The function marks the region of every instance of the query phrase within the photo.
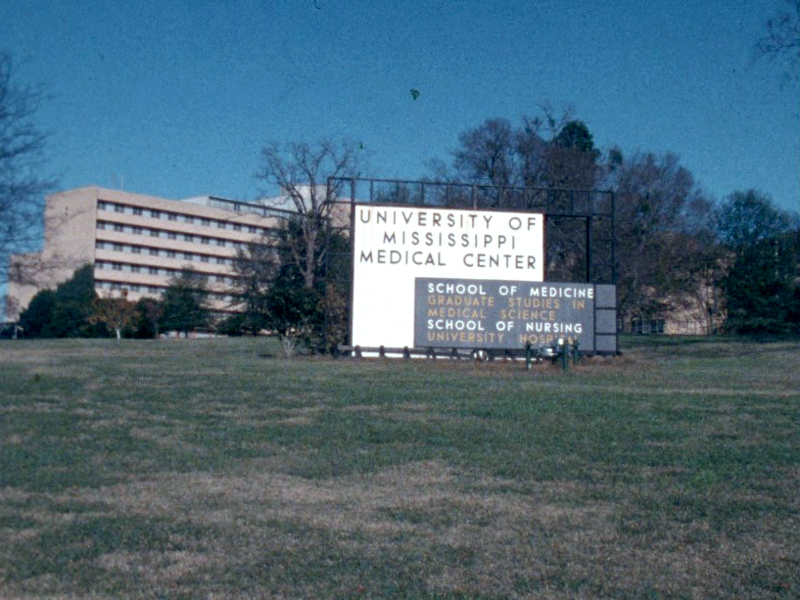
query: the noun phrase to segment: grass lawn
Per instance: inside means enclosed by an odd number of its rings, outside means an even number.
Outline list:
[[[547,364],[526,372],[523,363],[452,361],[364,361],[303,358],[285,361],[271,340],[237,339],[166,341],[65,340],[0,341],[0,598],[800,598],[800,341],[756,343],[724,339],[622,339],[623,357],[586,360],[567,373]]]

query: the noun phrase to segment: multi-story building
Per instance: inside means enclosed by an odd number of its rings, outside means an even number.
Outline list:
[[[76,269],[88,263],[93,264],[96,290],[101,297],[116,296],[126,289],[128,299],[135,301],[144,296],[158,297],[183,268],[190,268],[206,277],[212,310],[229,313],[236,306],[229,294],[233,275],[233,261],[237,250],[256,238],[274,235],[282,219],[291,213],[275,207],[275,199],[261,203],[240,202],[211,196],[173,200],[95,187],[87,187],[57,193],[46,198],[45,217],[45,242],[42,252],[12,256],[12,265],[35,265],[34,277],[13,281],[9,284],[6,321],[15,321],[37,292],[67,280]]]

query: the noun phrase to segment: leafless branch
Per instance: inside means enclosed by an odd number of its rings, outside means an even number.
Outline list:
[[[785,0],[788,7],[784,10],[765,22],[766,33],[756,43],[754,49],[754,60],[764,59],[784,61],[786,65],[786,75],[793,80],[798,80],[800,76],[800,0]]]
[[[9,54],[0,53],[0,282],[9,281],[11,255],[36,249],[41,239],[44,194],[55,185],[43,174],[43,149],[48,135],[36,127],[35,116],[44,97],[43,90],[38,86],[17,84],[15,80],[15,62]]]
[[[358,160],[354,144],[346,141],[336,143],[330,140],[322,140],[313,146],[298,141],[282,145],[272,142],[262,149],[263,163],[255,178],[267,184],[279,186],[281,195],[285,196],[285,204],[297,212],[303,238],[302,248],[291,248],[292,256],[304,276],[306,288],[314,285],[314,274],[322,255],[320,246],[322,230],[336,200],[341,183],[330,188],[327,184],[328,178],[345,177],[357,174]]]

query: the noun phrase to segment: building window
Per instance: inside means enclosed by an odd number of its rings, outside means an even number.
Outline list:
[[[226,264],[226,259],[221,257],[217,257],[216,259],[216,263],[222,265]]]
[[[148,268],[148,273],[151,275],[158,275],[159,273],[159,269],[156,267],[152,267],[152,266]]]
[[[233,228],[235,232],[236,231],[242,231],[242,226],[239,224],[234,224]]]
[[[125,208],[124,205],[120,204],[114,204],[114,212],[119,213],[124,213]]]
[[[122,264],[120,263],[115,263],[112,263],[112,270],[117,271],[122,271]]]
[[[150,232],[150,236],[153,237],[159,237],[160,233],[159,230],[153,229],[151,229]]]
[[[206,255],[201,255],[200,260],[204,263],[208,263],[209,261],[209,257]]]
[[[174,232],[169,232],[168,234],[168,238],[171,240],[176,240],[177,238],[177,234]]]
[[[130,271],[134,273],[139,273],[140,271],[141,270],[139,265],[133,265],[130,267]]]
[[[149,254],[152,256],[158,256],[159,254],[159,250],[155,248],[150,248],[149,250]]]
[[[161,218],[161,214],[160,211],[151,209],[150,214],[151,217],[155,219],[159,219]]]
[[[168,213],[168,220],[173,221],[177,221],[178,219],[178,215],[175,213],[170,213],[172,212]]]
[[[113,250],[117,252],[122,252],[124,248],[122,243],[114,243],[112,247]]]
[[[134,207],[133,210],[133,214],[138,216],[142,216],[143,214],[143,209],[140,207]]]
[[[222,239],[217,239],[217,246],[221,247],[225,247],[226,243],[226,241]]]
[[[194,255],[191,253],[186,252],[185,254],[184,252],[184,260],[191,261],[195,260],[194,259]]]
[[[131,252],[134,254],[141,254],[141,247],[139,246],[131,246]]]
[[[135,225],[132,229],[133,234],[138,235],[142,235],[143,231],[142,227],[136,226]]]
[[[201,223],[203,226],[210,227],[211,225],[211,219],[206,218],[202,218],[204,219],[201,219]]]
[[[194,236],[191,234],[184,234],[184,240],[187,242],[193,242],[194,240]]]
[[[194,218],[191,216],[186,215],[184,218],[186,224],[194,224]]]
[[[205,236],[201,238],[201,243],[206,245],[210,244],[211,240],[209,237],[205,237]]]
[[[226,229],[227,227],[227,226],[226,222],[222,221],[217,221],[216,226],[220,229]]]
[[[124,232],[124,226],[120,224],[115,224],[113,228],[114,231],[117,232]]]
[[[172,250],[167,250],[166,254],[168,258],[176,258],[176,252]]]

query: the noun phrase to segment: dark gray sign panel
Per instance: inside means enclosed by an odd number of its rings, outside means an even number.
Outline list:
[[[416,278],[415,283],[415,320],[414,343],[416,347],[474,348],[495,349],[524,349],[528,343],[534,347],[550,346],[562,339],[577,343],[582,351],[616,352],[616,296],[614,286],[589,284],[480,280],[463,280],[432,278]]]

